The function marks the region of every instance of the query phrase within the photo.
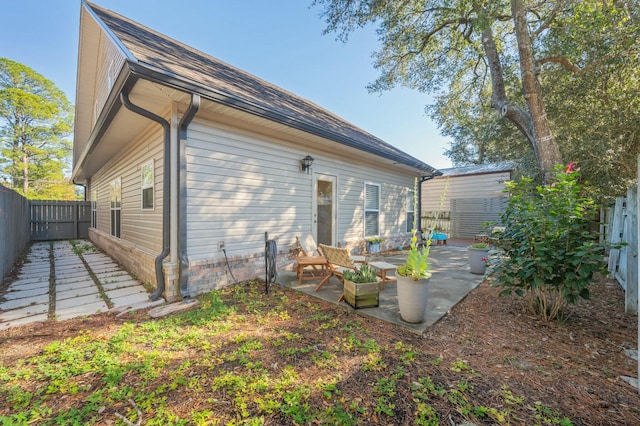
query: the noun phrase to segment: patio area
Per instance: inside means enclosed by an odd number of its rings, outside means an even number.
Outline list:
[[[484,276],[470,273],[467,249],[469,242],[465,241],[449,241],[447,245],[432,245],[430,253],[430,261],[432,276],[429,282],[429,296],[426,308],[426,320],[418,324],[407,323],[401,319],[397,301],[397,286],[393,271],[387,275],[393,279],[385,284],[384,290],[380,290],[378,307],[354,310],[359,314],[376,318],[395,324],[416,333],[421,334],[445,315],[472,290],[478,286],[483,280]],[[295,272],[284,271],[279,272],[278,283],[285,286],[305,293],[329,302],[343,305],[349,309],[353,309],[345,301],[338,302],[343,290],[343,286],[337,278],[333,277],[316,293],[315,289],[320,281],[304,281],[299,285]],[[384,254],[369,258],[369,262],[382,261],[397,265],[403,264],[408,252],[399,252],[392,254]]]

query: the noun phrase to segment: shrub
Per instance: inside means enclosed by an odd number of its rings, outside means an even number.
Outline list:
[[[343,278],[344,278],[355,283],[369,283],[377,281],[377,275],[375,270],[367,264],[361,266],[359,270],[355,271],[351,270],[345,270],[343,273]]]
[[[593,224],[594,200],[580,195],[579,172],[569,167],[565,172],[558,165],[552,182],[544,186],[536,185],[532,179],[524,177],[518,182],[508,182],[506,190],[511,194],[505,212],[501,217],[505,230],[496,237],[496,245],[502,252],[495,273],[497,285],[503,288],[501,296],[515,294],[524,298],[532,312],[545,320],[557,318],[568,304],[574,304],[581,298],[589,298],[588,285],[594,281],[594,273],[604,271],[603,248],[598,242],[597,237],[589,230]]]
[[[489,244],[487,243],[474,243],[470,245],[471,248],[476,249],[485,249],[489,248]]]

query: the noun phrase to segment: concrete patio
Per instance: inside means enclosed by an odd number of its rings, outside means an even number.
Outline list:
[[[444,316],[472,290],[478,286],[483,280],[485,276],[470,274],[467,247],[469,243],[465,241],[452,241],[445,245],[435,245],[431,247],[429,260],[431,267],[432,276],[429,282],[429,297],[426,309],[426,319],[423,323],[413,324],[403,321],[400,316],[397,300],[397,288],[395,279],[385,284],[384,290],[380,291],[378,307],[354,310],[359,314],[380,319],[405,328],[416,333],[421,334]],[[332,303],[343,305],[348,309],[352,309],[345,301],[337,302],[342,293],[342,285],[338,279],[333,277],[316,293],[315,289],[320,281],[304,281],[299,285],[295,273],[283,270],[279,275],[279,284],[297,290]],[[408,254],[400,252],[399,254],[377,256],[369,261],[383,261],[397,265],[403,264]],[[394,276],[393,271],[388,276]]]
[[[24,264],[3,294],[0,303],[0,330],[29,323],[53,319],[62,320],[113,310],[121,311],[130,307],[142,308],[156,305],[165,301],[150,302],[145,287],[110,258],[94,249],[91,243],[84,241],[80,243],[84,248],[77,254],[69,241],[57,241],[52,243],[44,242],[33,244]],[[467,241],[451,241],[446,245],[435,245],[431,247],[430,258],[432,277],[429,283],[429,297],[426,309],[426,319],[423,323],[411,324],[401,320],[397,302],[397,289],[394,271],[389,273],[390,280],[380,292],[378,307],[354,310],[359,314],[380,319],[420,334],[443,317],[472,290],[482,282],[485,277],[469,273]],[[319,281],[304,281],[300,286],[294,272],[280,270],[277,282],[281,285],[336,304],[342,293],[342,284],[333,276],[318,292],[314,292]],[[398,252],[392,255],[386,254],[368,258],[369,262],[382,261],[397,265],[403,264],[408,253]],[[348,309],[353,309],[344,301],[338,303]]]

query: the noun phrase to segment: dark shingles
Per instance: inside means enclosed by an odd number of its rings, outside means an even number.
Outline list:
[[[442,177],[453,176],[457,176],[478,174],[494,173],[512,171],[517,167],[517,162],[508,160],[507,161],[459,167],[443,169],[439,169],[442,173]]]
[[[427,172],[434,171],[432,167],[357,127],[313,103],[230,65],[141,25],[111,11],[89,3],[94,12],[137,60],[139,65],[179,80],[191,83],[220,95],[218,99],[225,99],[231,107],[239,103],[249,105],[254,113],[265,112],[266,117],[280,117],[282,122],[301,129],[316,128],[333,135],[336,141],[352,146]]]

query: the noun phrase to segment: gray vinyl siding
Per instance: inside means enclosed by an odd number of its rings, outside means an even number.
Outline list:
[[[459,176],[441,177],[430,180],[424,183],[422,189],[422,212],[438,211],[442,194],[445,193],[445,199],[441,210],[446,211],[451,211],[450,201],[454,199],[483,198],[489,198],[505,196],[503,192],[504,186],[504,182],[510,179],[510,172],[501,172],[499,173],[493,173]]]
[[[106,101],[117,76],[124,63],[125,59],[124,55],[104,33],[101,33],[97,69],[95,92],[94,96],[95,102],[92,120],[92,125],[95,125],[97,119]]]
[[[304,156],[311,155],[315,160],[312,167],[313,173],[337,176],[337,237],[340,242],[363,240],[363,216],[364,182],[381,183],[381,234],[386,235],[404,233],[406,218],[405,199],[407,190],[413,187],[413,177],[399,174],[390,169],[355,164],[336,154],[298,147],[293,143],[196,119],[190,126],[187,147],[187,230],[188,254],[191,261],[224,256],[217,248],[218,241],[224,241],[228,256],[243,256],[264,252],[264,233],[277,238],[280,251],[294,243],[295,237],[311,233],[312,221],[313,175],[300,172],[299,163]]]
[[[110,184],[114,179],[121,178],[122,186],[121,239],[132,243],[141,250],[151,253],[158,253],[162,251],[162,208],[163,198],[162,190],[163,174],[162,129],[155,125],[150,125],[136,140],[131,142],[130,147],[108,163],[92,178],[91,187],[97,191],[97,229],[110,235]],[[152,159],[154,160],[154,209],[141,210],[141,166]]]
[[[489,222],[499,223],[499,214],[504,210],[504,182],[510,179],[510,171],[490,173],[462,175],[436,178],[424,183],[422,189],[422,214],[428,216],[427,223],[423,222],[423,227],[432,227],[447,234],[449,238],[456,238],[473,239],[475,235],[484,232],[483,224]],[[441,198],[444,193],[444,201],[441,205]],[[434,220],[434,213],[438,218]]]

